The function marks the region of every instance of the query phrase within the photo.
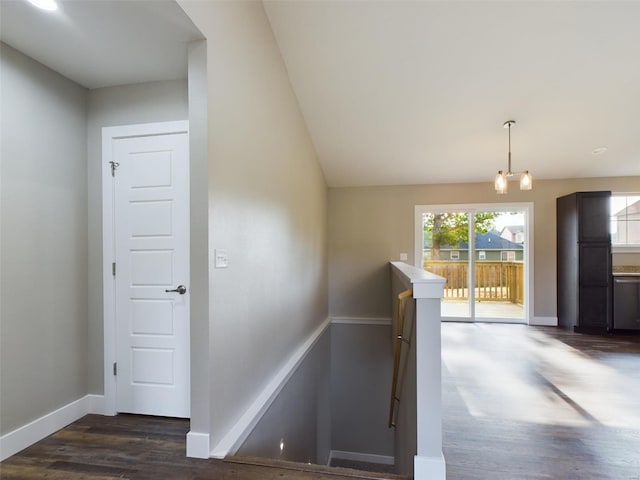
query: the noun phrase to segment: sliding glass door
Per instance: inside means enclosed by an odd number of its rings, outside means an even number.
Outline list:
[[[419,266],[446,279],[441,313],[444,320],[528,323],[529,278],[529,244],[530,233],[529,221],[531,206],[527,204],[509,206],[499,205],[425,206],[416,206],[416,261]]]

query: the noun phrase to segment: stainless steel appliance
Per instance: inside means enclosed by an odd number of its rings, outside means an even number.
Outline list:
[[[613,291],[614,304],[613,309],[613,327],[617,330],[636,330],[640,331],[640,274],[614,273],[613,278],[613,282],[614,286]]]

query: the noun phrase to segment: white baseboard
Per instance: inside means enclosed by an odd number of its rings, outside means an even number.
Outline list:
[[[557,317],[546,317],[534,316],[529,323],[530,325],[539,326],[558,326],[558,321]]]
[[[87,395],[41,417],[0,437],[0,462],[59,430],[90,413],[100,413],[104,408],[104,397],[99,395]]]
[[[210,452],[210,434],[200,433],[190,431],[187,433],[186,442],[186,456],[193,458],[209,458]]]
[[[328,465],[331,465],[332,459],[337,459],[362,462],[389,465],[395,465],[395,457],[391,456],[378,455],[374,454],[369,454],[357,452],[342,451],[336,450],[331,450],[329,456]]]
[[[244,442],[302,362],[330,324],[330,318],[326,318],[316,329],[298,348],[284,365],[272,378],[241,417],[223,437],[210,453],[211,458],[221,459],[234,454]]]
[[[414,480],[446,480],[446,464],[443,454],[438,457],[429,457],[416,455],[414,458]]]
[[[363,325],[391,325],[392,321],[391,318],[363,317],[331,317],[331,324]]]

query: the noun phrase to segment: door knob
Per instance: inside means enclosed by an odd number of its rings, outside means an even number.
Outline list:
[[[175,292],[181,294],[179,295],[183,295],[186,293],[187,289],[184,285],[180,285],[175,289],[167,289],[164,291],[168,293],[173,292]]]

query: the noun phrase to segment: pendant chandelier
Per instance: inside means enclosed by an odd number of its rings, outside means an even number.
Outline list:
[[[506,194],[508,191],[508,182],[514,175],[520,175],[520,190],[532,190],[532,177],[528,171],[516,172],[511,172],[511,127],[516,124],[515,120],[509,120],[504,123],[503,127],[508,129],[508,168],[506,172],[499,170],[496,176],[494,183],[495,189],[498,194]]]

